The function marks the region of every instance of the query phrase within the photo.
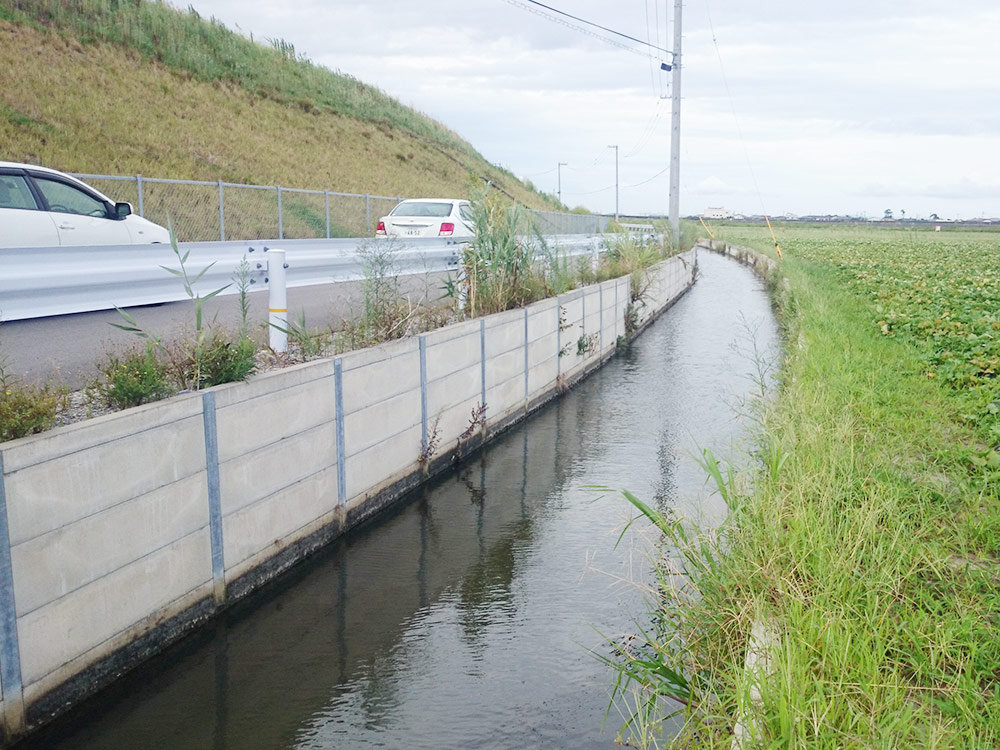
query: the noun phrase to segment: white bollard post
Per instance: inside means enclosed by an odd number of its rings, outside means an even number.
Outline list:
[[[285,250],[281,249],[268,249],[269,324],[269,346],[276,352],[283,353],[287,351],[287,300]]]

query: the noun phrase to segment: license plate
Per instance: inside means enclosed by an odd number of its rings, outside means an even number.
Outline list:
[[[406,236],[419,236],[420,234],[420,230],[418,229],[408,229],[404,232]]]

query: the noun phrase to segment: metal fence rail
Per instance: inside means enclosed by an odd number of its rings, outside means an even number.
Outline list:
[[[178,259],[169,245],[104,246],[0,249],[0,320],[15,320],[175,301],[188,298],[178,278],[163,268],[178,268]],[[229,284],[223,294],[235,294],[234,274],[244,257],[249,262],[254,290],[266,285],[269,246],[286,250],[288,286],[305,286],[363,279],[360,243],[382,243],[393,248],[393,270],[398,275],[422,274],[457,270],[462,241],[448,238],[412,238],[390,245],[394,240],[380,239],[331,239],[254,242],[193,242],[180,245],[181,254],[188,253],[186,267],[191,277],[211,265],[194,287],[201,296]],[[572,256],[595,256],[605,240],[599,235],[559,235],[544,238],[551,249]]]
[[[85,180],[114,199],[131,202],[139,215],[164,226],[171,225],[181,242],[274,239],[303,239],[371,237],[379,218],[389,213],[402,198],[376,195],[246,184],[144,177],[143,175],[121,176],[74,173],[75,177]],[[610,216],[537,211],[530,211],[541,234],[586,234],[606,232]]]

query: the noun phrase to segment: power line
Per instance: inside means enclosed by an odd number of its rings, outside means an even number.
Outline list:
[[[719,62],[721,75],[729,102],[734,121],[750,174],[763,214],[767,214],[763,198],[742,130],[737,114],[734,100],[730,90],[721,53],[715,32],[708,0],[706,0],[706,13],[714,46]]]
[[[647,54],[634,48],[588,30],[580,26],[552,16],[538,10],[532,6],[539,7],[586,25],[600,29],[608,33],[634,42],[640,45],[673,56],[672,52],[636,38],[601,25],[578,17],[544,4],[535,0],[504,0],[509,4],[520,7],[542,17],[582,32],[607,43],[645,57]]]

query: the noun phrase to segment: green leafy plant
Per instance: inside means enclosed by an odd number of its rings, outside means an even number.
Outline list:
[[[232,284],[226,284],[203,296],[194,290],[194,286],[215,264],[211,263],[192,276],[186,266],[190,251],[181,253],[171,225],[170,232],[171,246],[178,261],[178,268],[161,266],[164,270],[181,279],[186,294],[193,304],[194,314],[194,337],[164,343],[161,337],[153,335],[141,327],[127,311],[116,307],[126,323],[110,325],[145,339],[152,346],[163,352],[167,361],[166,368],[177,388],[196,390],[214,385],[246,379],[256,368],[256,345],[246,332],[249,307],[248,294],[250,270],[245,258],[236,271],[235,280],[238,286],[241,317],[241,331],[235,335],[204,324],[204,302],[218,295]]]
[[[122,409],[161,399],[171,395],[175,390],[168,381],[168,367],[158,354],[159,350],[152,341],[147,340],[143,349],[136,348],[120,353],[109,353],[98,367],[101,377],[92,384],[88,391],[92,398],[97,398],[110,406]]]
[[[297,318],[293,320],[288,320],[284,326],[274,323],[270,323],[271,326],[285,334],[288,341],[288,355],[294,360],[304,362],[324,355],[332,345],[334,337],[329,330],[315,329],[309,329],[304,311],[300,311]]]
[[[65,389],[47,386],[37,387],[25,384],[7,373],[4,367],[0,362],[0,441],[10,440],[41,432],[54,426],[57,414],[64,405],[66,393]]]
[[[498,194],[487,185],[480,189],[476,189],[471,200],[475,238],[463,248],[461,260],[462,270],[459,279],[450,279],[446,284],[446,294],[459,301],[467,315],[474,317],[515,308],[533,300],[538,293],[531,290],[545,289],[534,276],[534,247],[519,230],[526,221],[519,206],[507,206],[501,200]]]

